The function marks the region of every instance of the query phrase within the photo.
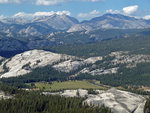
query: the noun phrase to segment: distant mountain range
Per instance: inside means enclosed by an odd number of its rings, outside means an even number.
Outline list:
[[[119,14],[105,14],[105,15],[98,17],[92,19],[88,21],[84,21],[79,24],[76,24],[71,27],[68,31],[70,32],[79,31],[84,31],[82,30],[89,31],[99,29],[137,29],[150,28],[150,22],[146,20],[142,19],[137,19],[133,17],[126,16]]]
[[[67,30],[74,25],[79,23],[78,20],[72,17],[65,15],[56,15],[55,13],[55,15],[40,17],[35,18],[31,20],[28,20],[24,18],[8,18],[1,20],[0,27],[1,32],[8,34],[6,35],[9,36],[14,36],[14,34],[21,36],[26,36],[24,37],[30,36],[34,36],[45,35],[49,34],[53,32],[60,31],[65,31]]]
[[[28,20],[24,18],[6,18],[0,21],[0,28],[1,32],[5,33],[9,36],[13,36],[15,34],[22,36],[34,36],[45,35],[49,34],[53,32],[62,31],[72,32],[79,31],[90,31],[100,29],[139,29],[150,28],[150,21],[148,20],[141,19],[137,19],[133,17],[126,16],[119,14],[106,14],[102,16],[94,18],[88,21],[79,22],[76,18],[68,16],[69,15],[59,15],[55,14],[50,16],[37,17],[33,19],[29,20]]]
[[[2,20],[0,20],[0,53],[3,57],[3,52],[8,51],[21,51],[33,49],[37,49],[49,46],[57,45],[76,44],[81,44],[97,42],[99,41],[115,39],[120,38],[125,38],[133,36],[135,37],[140,36],[150,35],[150,20],[139,19],[132,17],[126,16],[119,14],[106,14],[102,16],[94,18],[88,21],[84,21],[80,22],[75,18],[67,15],[59,15],[55,14],[50,16],[37,17],[33,19],[28,20],[24,18],[6,18]]]

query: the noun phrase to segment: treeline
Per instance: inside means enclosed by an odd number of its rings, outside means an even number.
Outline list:
[[[60,72],[54,69],[50,66],[47,66],[34,69],[32,72],[27,74],[23,76],[7,78],[4,78],[0,80],[3,84],[8,84],[6,85],[13,86],[19,88],[23,88],[30,87],[25,83],[32,83],[36,82],[45,81],[50,83],[53,81],[65,81],[69,79],[77,80],[90,79],[90,80],[93,79],[100,81],[102,84],[109,85],[117,87],[117,86],[121,86],[125,88],[128,86],[150,86],[150,63],[139,63],[141,64],[137,64],[137,66],[133,68],[126,68],[125,65],[120,65],[118,72],[118,73],[115,74],[99,75],[92,76],[87,73],[83,74],[80,75],[75,78],[69,78],[69,76],[75,74],[73,73],[77,73],[75,71],[69,72],[71,73]],[[103,60],[102,62],[97,62],[101,68],[101,66],[107,66],[104,68],[109,68],[112,66],[106,63],[108,62],[105,62],[104,64]],[[82,66],[81,69],[83,68]],[[109,60],[108,58],[107,60]],[[76,71],[78,71],[77,69]],[[137,92],[139,92],[138,90]],[[141,93],[143,93],[142,91]],[[146,93],[145,91],[144,93]]]
[[[126,38],[121,38],[112,40],[108,40],[94,43],[84,44],[72,44],[68,45],[52,46],[46,47],[42,49],[44,49],[50,51],[51,51],[58,53],[62,53],[76,56],[83,57],[87,57],[85,58],[96,56],[102,56],[107,55],[112,52],[119,51],[129,51],[130,54],[150,54],[150,36],[141,36],[137,37],[135,36],[131,36]]]
[[[26,50],[15,50],[13,51],[0,51],[0,56],[7,58],[9,58],[17,54],[19,54],[25,51]]]
[[[72,73],[68,73],[60,72],[54,69],[51,66],[47,65],[49,66],[41,67],[35,69],[31,72],[22,76],[7,78],[2,78],[0,81],[4,84],[8,84],[6,85],[13,86],[18,88],[22,88],[29,87],[24,83],[28,83],[37,82],[44,81],[48,82],[55,81],[62,81],[67,80],[67,77]]]
[[[93,79],[101,81],[99,82],[106,85],[116,86],[114,87],[121,86],[125,87],[130,86],[150,86],[150,63],[139,63],[141,64],[137,64],[137,66],[133,68],[126,68],[125,66],[121,66],[118,71],[118,73],[114,74],[100,75],[92,76],[88,74],[82,74],[79,76],[75,78],[79,80],[86,79],[91,79],[89,80]]]
[[[39,93],[35,92],[26,92],[22,93],[18,93],[20,94],[15,97],[16,98],[5,100],[0,100],[0,113],[112,113],[110,109],[106,107],[102,106],[102,107],[91,107],[86,104],[83,104],[83,98],[67,98],[59,96],[43,95]]]

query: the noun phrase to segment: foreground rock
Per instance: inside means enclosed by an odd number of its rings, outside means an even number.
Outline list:
[[[113,88],[114,89],[111,89],[107,91],[94,96],[93,95],[89,97],[84,101],[89,104],[87,105],[91,105],[91,104],[96,106],[100,106],[104,104],[106,106],[112,109],[113,112],[118,113],[143,113],[143,109],[145,104],[145,100],[146,101],[144,97],[128,92],[124,91],[117,90]]]
[[[95,91],[99,93],[95,95],[93,94],[88,94],[88,92],[89,91],[80,89],[76,90],[65,90],[64,92],[60,92],[54,93],[44,92],[43,94],[47,95],[50,94],[54,95],[58,94],[62,96],[71,97],[85,97],[86,95],[87,99],[83,102],[86,103],[89,105],[100,106],[104,105],[110,108],[111,108],[114,113],[143,113],[143,111],[146,100],[145,98],[139,95],[132,93],[115,89],[116,88],[113,88],[106,91],[97,90]]]

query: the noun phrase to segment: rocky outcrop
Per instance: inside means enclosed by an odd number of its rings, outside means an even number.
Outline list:
[[[3,60],[4,58],[0,56],[0,60]]]
[[[23,53],[16,55],[13,57],[9,59],[4,59],[4,58],[0,57],[1,61],[3,59],[0,65],[0,78],[5,77],[15,77],[21,75],[23,75],[30,72],[34,69],[38,67],[43,67],[49,65],[50,65],[55,69],[59,71],[68,73],[70,72],[74,72],[74,75],[70,75],[70,77],[74,77],[79,75],[83,73],[85,74],[86,73],[94,76],[96,75],[100,75],[113,74],[117,73],[119,68],[118,65],[123,64],[128,68],[130,68],[137,67],[135,66],[139,63],[143,63],[150,62],[150,55],[137,55],[131,54],[133,55],[128,54],[128,52],[121,52],[123,51],[117,52],[113,52],[110,54],[106,56],[102,57],[100,56],[96,57],[92,57],[85,59],[73,56],[63,54],[59,54],[46,51],[42,50],[30,50],[32,51],[27,51]]]
[[[139,95],[132,93],[115,89],[116,88],[112,88],[106,91],[100,90],[94,90],[99,94],[88,94],[88,91],[86,90],[81,89],[75,90],[66,90],[63,92],[52,93],[48,92],[43,92],[43,94],[48,95],[53,95],[58,94],[62,96],[69,97],[85,97],[86,95],[87,99],[82,103],[86,103],[90,106],[91,105],[96,106],[100,106],[104,105],[108,107],[112,109],[111,110],[115,113],[143,113],[143,110],[146,100],[145,98]]]
[[[137,55],[135,54],[129,55],[127,51],[124,52],[122,51],[118,52],[113,52],[109,55],[112,56],[116,57],[111,61],[112,65],[122,64],[126,64],[127,66],[126,67],[132,68],[133,67],[137,67],[135,66],[139,63],[143,63],[150,62],[150,55],[141,55],[143,54],[139,55],[141,54]]]
[[[76,59],[76,57],[71,56],[62,54],[58,54],[54,53],[41,50],[30,50],[32,51],[28,51],[21,54],[19,54],[15,56],[10,59],[5,60],[0,67],[0,72],[3,73],[5,69],[3,68],[7,68],[8,69],[7,71],[9,72],[6,72],[0,76],[2,77],[0,78],[5,77],[15,77],[21,75],[23,75],[32,71],[32,69],[34,69],[38,67],[42,67],[48,65],[53,65],[53,64],[61,61],[65,61],[71,59]]]
[[[87,98],[85,101],[89,105],[99,106],[104,105],[110,108],[111,108],[114,113],[143,113],[143,109],[146,101],[145,98],[139,95],[124,91],[118,90],[113,88],[109,90],[104,92],[97,95],[93,95]]]
[[[53,66],[54,68],[60,71],[65,72],[69,72],[75,70],[77,70],[79,67],[88,65],[89,64],[93,64],[98,61],[102,60],[102,57],[90,57],[92,58],[84,59],[80,59],[73,61],[74,60],[70,60],[63,62],[62,62]]]
[[[59,71],[66,72],[68,72],[76,70],[82,66],[86,66],[88,64],[92,64],[96,62],[97,61],[102,60],[102,57],[93,57],[86,59],[79,58],[74,56],[71,56],[63,54],[58,54],[46,51],[40,50],[30,50],[32,51],[27,51],[23,53],[17,55],[9,59],[4,60],[0,66],[0,78],[6,77],[5,78],[11,77],[15,77],[26,74],[30,72],[34,69],[38,67],[43,67],[49,65],[50,65],[54,68]]]
[[[11,96],[6,96],[4,92],[0,91],[0,100],[3,99],[8,99],[13,97]]]
[[[113,74],[117,73],[118,68],[112,68],[108,69],[97,69],[90,72],[87,72],[90,74],[94,76],[95,75],[102,75],[109,74]]]
[[[61,92],[54,92],[56,93],[48,92],[44,92],[41,94],[48,95],[59,95],[67,97],[84,97],[88,95],[88,91],[83,89],[78,89],[76,90],[65,90]]]

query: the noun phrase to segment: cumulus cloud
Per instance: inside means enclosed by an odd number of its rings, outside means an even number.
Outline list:
[[[125,14],[129,14],[129,15],[137,11],[138,9],[138,5],[133,5],[135,6],[131,6],[125,7],[124,6],[123,11]]]
[[[105,0],[81,0],[79,1],[84,1],[95,2],[100,2]],[[76,0],[74,0],[74,1],[75,1]]]
[[[143,19],[150,20],[150,15],[147,15],[143,17]]]
[[[36,4],[39,5],[54,5],[65,2],[77,1],[88,2],[86,1],[91,2],[99,2],[104,0],[36,0]]]
[[[60,3],[65,2],[65,0],[37,0],[36,3],[38,5],[54,5]]]
[[[59,15],[65,15],[63,14],[68,15],[70,16],[72,14],[68,11],[64,11],[66,10],[62,11],[57,11],[56,14]]]
[[[19,17],[24,18],[32,18],[42,16],[50,16],[55,14],[60,15],[65,15],[63,14],[67,15],[71,15],[72,14],[68,11],[67,11],[63,10],[65,11],[61,11],[53,12],[55,11],[45,12],[41,12],[29,13],[19,12],[12,16],[15,18]]]
[[[24,0],[0,0],[0,4],[1,4],[14,3],[20,3],[26,1]]]
[[[14,3],[21,3],[26,2],[31,3],[31,2],[37,5],[54,5],[66,2],[76,1],[87,2],[96,2],[105,1],[103,0],[0,0],[0,4]]]
[[[79,13],[78,16],[80,18],[91,18],[97,16],[101,14],[99,11],[95,10],[92,11],[87,13]]]
[[[105,11],[107,12],[105,13],[110,13],[114,14],[123,13],[119,10],[114,10],[110,9]]]

